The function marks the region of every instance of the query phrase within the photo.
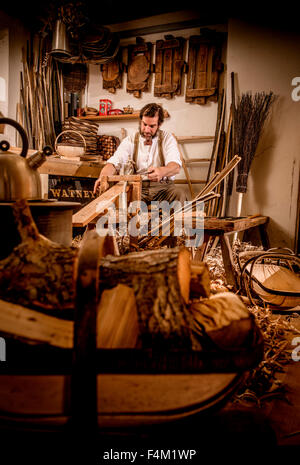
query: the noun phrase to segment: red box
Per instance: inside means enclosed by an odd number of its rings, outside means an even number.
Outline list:
[[[112,106],[112,101],[108,99],[101,99],[99,100],[100,104],[99,111],[99,115],[108,115],[108,113]]]

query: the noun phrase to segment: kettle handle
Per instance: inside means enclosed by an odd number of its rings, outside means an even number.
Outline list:
[[[3,125],[7,124],[13,126],[19,133],[21,137],[22,141],[22,150],[20,154],[21,156],[25,158],[27,154],[28,148],[28,140],[27,135],[23,127],[16,121],[12,119],[8,118],[0,118],[0,124],[4,124]]]

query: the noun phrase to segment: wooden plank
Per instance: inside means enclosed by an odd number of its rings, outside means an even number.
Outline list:
[[[195,98],[198,97],[206,97],[214,95],[217,89],[215,87],[211,87],[211,88],[202,89],[198,88],[192,89],[186,89],[186,96]]]
[[[73,348],[73,322],[50,316],[34,310],[9,302],[0,299],[0,330],[1,334],[11,335],[10,336],[28,339],[32,342],[39,342],[62,348]]]
[[[72,219],[72,223],[73,227],[83,227],[87,225],[91,221],[103,211],[107,208],[118,198],[124,187],[124,182],[119,182],[101,195],[97,198],[92,201],[73,215]],[[101,209],[97,210],[100,206],[101,204]]]
[[[77,161],[71,161],[54,157],[50,157],[45,161],[46,162],[37,169],[40,174],[45,174],[61,176],[72,176],[92,178],[98,178],[101,171],[105,163]]]
[[[254,227],[265,224],[267,223],[269,218],[266,216],[261,216],[259,215],[251,217],[238,219],[230,219],[212,218],[206,217],[204,221],[205,230],[219,230],[228,233],[228,232],[241,231]]]

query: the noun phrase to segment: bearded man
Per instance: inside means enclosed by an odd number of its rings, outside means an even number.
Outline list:
[[[126,137],[121,143],[113,155],[108,161],[102,170],[94,186],[94,193],[99,188],[102,176],[108,176],[116,174],[121,171],[121,167],[131,162],[134,168],[134,173],[142,175],[142,195],[141,200],[148,204],[152,201],[159,201],[166,200],[171,203],[175,200],[179,200],[182,204],[187,200],[187,196],[185,192],[181,187],[174,184],[175,175],[178,174],[182,165],[179,151],[176,139],[172,134],[160,129],[164,119],[163,107],[155,103],[149,103],[142,108],[139,115],[139,130],[135,135]]]

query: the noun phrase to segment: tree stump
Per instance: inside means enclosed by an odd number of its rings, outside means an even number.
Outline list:
[[[193,323],[190,313],[187,308],[189,297],[190,275],[190,254],[187,248],[164,249],[139,252],[117,257],[108,255],[100,260],[100,290],[109,289],[121,283],[131,287],[134,291],[136,300],[139,324],[140,343],[144,348],[151,347],[194,348],[200,349],[199,343],[192,331]]]

